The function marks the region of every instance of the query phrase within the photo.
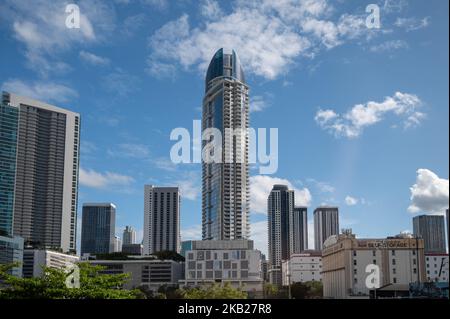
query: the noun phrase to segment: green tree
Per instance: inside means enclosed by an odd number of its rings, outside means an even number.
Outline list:
[[[195,287],[197,288],[183,289],[179,290],[180,295],[185,299],[247,299],[247,293],[239,289],[233,288],[230,283],[226,283],[222,286],[217,284],[214,284],[205,288]]]
[[[132,299],[142,297],[136,290],[125,290],[121,289],[128,278],[130,274],[101,274],[100,271],[104,269],[102,266],[95,266],[88,263],[79,263],[80,283],[80,288],[69,288],[66,284],[66,280],[69,275],[65,270],[46,267],[43,268],[43,276],[36,278],[18,278],[9,274],[7,270],[17,265],[0,265],[0,279],[2,283],[0,290],[0,298],[5,299],[36,299],[40,298],[53,299]]]
[[[310,282],[301,283],[303,282],[298,282],[291,284],[291,294],[292,298],[297,299],[322,298],[323,294],[323,287],[321,282],[315,281],[308,281]]]
[[[264,294],[265,298],[270,299],[272,299],[277,298],[278,294],[279,291],[277,286],[269,283],[264,283],[264,288],[263,286],[264,292]]]
[[[152,254],[153,255],[157,257],[157,259],[162,260],[171,260],[179,262],[185,261],[185,258],[181,255],[174,251],[160,251]]]

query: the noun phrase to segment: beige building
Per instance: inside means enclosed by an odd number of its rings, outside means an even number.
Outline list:
[[[301,253],[297,254],[292,254],[289,260],[282,261],[282,280],[283,286],[287,286],[293,283],[299,282],[303,283],[313,281],[321,281],[322,261],[321,251],[310,250],[306,250]]]
[[[335,298],[340,299],[358,297],[368,297],[371,289],[372,279],[377,272],[366,267],[379,268],[378,282],[380,287],[390,284],[396,284],[409,285],[410,283],[426,281],[426,275],[423,239],[417,239],[410,236],[403,236],[389,237],[385,239],[360,239],[347,230],[344,234],[332,236],[325,241],[322,253],[322,278],[324,293],[324,298]]]
[[[74,265],[79,261],[79,257],[76,255],[67,254],[50,250],[44,249],[29,249],[25,248],[23,252],[23,278],[39,277],[43,275],[43,267],[48,267],[58,269],[65,269]]]

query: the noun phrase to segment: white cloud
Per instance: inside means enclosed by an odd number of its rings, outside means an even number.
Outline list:
[[[323,47],[329,49],[350,40],[372,32],[366,28],[362,17],[343,13],[335,22],[328,19],[333,9],[327,0],[314,1],[308,0],[296,1],[292,0],[278,1],[235,1],[231,11],[224,14],[215,1],[203,1],[202,11],[206,17],[196,26],[191,27],[187,13],[165,24],[150,37],[149,44],[151,51],[148,61],[148,68],[151,74],[158,75],[157,70],[172,71],[169,65],[186,70],[196,66],[200,72],[204,72],[216,50],[223,47],[236,49],[245,67],[246,72],[269,79],[274,79],[286,72],[295,64],[297,58],[304,56],[311,57]],[[214,20],[209,18],[215,16]]]
[[[405,128],[419,125],[425,114],[416,110],[424,103],[415,95],[397,92],[391,97],[386,97],[384,101],[380,102],[369,101],[365,104],[358,104],[353,107],[343,115],[339,115],[334,111],[330,109],[325,110],[319,109],[316,114],[315,119],[320,127],[332,133],[336,136],[342,136],[350,138],[356,138],[363,132],[364,128],[371,126],[383,120],[384,115],[390,113],[404,118],[403,124]]]
[[[187,228],[182,228],[180,232],[182,241],[191,240],[201,240],[202,238],[202,226],[200,225],[195,225]]]
[[[108,91],[116,94],[122,97],[124,97],[128,95],[137,89],[139,81],[137,77],[117,67],[115,70],[106,76],[102,80],[102,84],[104,88]]]
[[[78,97],[78,93],[70,87],[60,84],[45,81],[25,82],[21,80],[17,79],[10,79],[3,83],[2,90],[14,93],[32,98],[43,101],[53,101],[59,103],[64,103],[69,101],[74,98]]]
[[[263,175],[250,176],[250,208],[252,212],[263,214],[267,214],[267,200],[273,185],[278,184],[282,184],[288,186],[289,189],[294,190],[295,194],[295,206],[309,206],[312,198],[310,192],[308,188],[303,188],[301,189],[294,187],[292,183],[286,179],[277,178]]]
[[[345,203],[349,206],[353,206],[357,204],[358,203],[358,199],[348,195],[345,198]]]
[[[250,228],[250,237],[254,242],[255,249],[259,249],[262,253],[266,255],[266,258],[268,258],[268,226],[267,221],[257,221],[259,222],[255,222],[251,223]]]
[[[180,188],[180,192],[182,199],[195,200],[198,198],[201,192],[201,187],[198,174],[192,171],[190,172],[183,172],[178,180],[175,180],[172,184]]]
[[[130,184],[135,181],[132,177],[111,172],[102,173],[89,169],[79,168],[79,178],[80,184],[86,186],[86,187],[97,188],[101,189],[106,188],[113,186],[125,186]]]
[[[259,95],[251,97],[250,106],[250,112],[258,112],[262,111],[267,108],[269,104],[265,98],[265,97]]]
[[[426,17],[421,19],[413,18],[397,18],[397,19],[394,24],[398,27],[404,29],[408,32],[417,30],[428,27],[430,23],[430,17]]]
[[[388,52],[401,49],[407,49],[409,46],[407,42],[403,40],[390,40],[392,41],[387,41],[380,44],[371,46],[369,50],[375,53],[379,53]]]
[[[147,145],[139,144],[127,143],[123,143],[115,146],[114,149],[109,149],[108,152],[109,155],[115,157],[126,157],[130,158],[143,159],[148,158],[149,154],[150,156],[150,151]]]
[[[102,66],[107,65],[110,63],[110,60],[107,58],[99,56],[89,52],[81,50],[79,54],[80,58],[86,62],[93,65],[98,65]]]
[[[447,179],[439,178],[433,171],[426,169],[418,169],[417,172],[416,182],[410,189],[411,195],[410,199],[411,203],[408,209],[409,212],[414,213],[422,212],[429,213],[443,213],[449,206],[449,180]]]
[[[46,77],[51,73],[61,72],[61,67],[64,63],[58,61],[58,53],[72,49],[75,45],[95,43],[103,40],[105,34],[109,34],[114,28],[115,11],[110,3],[97,0],[82,0],[77,3],[80,9],[80,28],[68,29],[65,23],[67,15],[65,8],[69,1],[48,1],[44,0],[28,1],[5,0],[0,6],[1,18],[7,21],[12,26],[12,36],[26,47],[25,54],[30,68],[38,72],[41,76]],[[60,66],[55,69],[51,66]],[[35,63],[39,60],[43,63]],[[67,71],[67,66],[63,69]]]
[[[336,190],[335,189],[330,183],[321,181],[318,181],[312,178],[308,178],[307,181],[309,183],[314,185],[320,192],[325,193],[332,193]]]
[[[223,13],[218,2],[214,0],[202,0],[200,9],[202,16],[203,16],[208,19],[218,19]]]

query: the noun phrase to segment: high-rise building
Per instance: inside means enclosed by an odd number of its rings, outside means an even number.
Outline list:
[[[112,251],[115,253],[117,252],[121,252],[122,250],[122,241],[120,237],[118,236],[114,236],[113,243],[113,247]]]
[[[128,245],[137,243],[136,242],[136,232],[133,227],[129,226],[126,226],[123,232],[123,245]]]
[[[307,211],[307,207],[299,207],[295,206],[293,210],[292,214],[289,220],[289,232],[291,235],[289,239],[290,241],[290,255],[295,254],[299,254],[304,251],[308,249],[308,228]]]
[[[269,257],[269,279],[272,284],[281,285],[282,281],[281,264],[283,260],[289,259],[290,253],[290,245],[291,240],[289,223],[289,219],[293,214],[295,204],[294,201],[294,191],[288,189],[288,187],[284,185],[274,185],[268,198],[268,227]]]
[[[17,144],[19,112],[19,108],[9,105],[5,102],[1,101],[0,104],[0,236],[11,236],[13,232],[14,191],[15,184],[16,166]]]
[[[445,230],[445,223],[444,216],[434,215],[421,215],[413,217],[413,231],[414,235],[420,237],[424,239],[424,248],[426,254],[439,253],[446,253]]]
[[[214,153],[213,158],[217,156],[219,160],[202,161],[202,239],[207,240],[222,240],[245,239],[249,238],[249,184],[248,147],[249,108],[248,87],[245,81],[244,74],[238,57],[235,52],[226,52],[221,48],[214,55],[209,65],[205,81],[205,95],[203,101],[202,130],[204,134],[215,129],[221,132],[222,140],[217,142],[212,135],[209,139],[201,141],[203,151],[211,144],[222,148],[218,157],[216,148],[213,153],[206,150],[205,154]]]
[[[315,250],[322,250],[324,241],[331,236],[339,234],[339,216],[338,207],[322,206],[315,209],[314,212],[314,228],[315,246]]]
[[[161,251],[174,251],[179,252],[180,245],[179,241],[180,225],[180,195],[178,187],[157,187],[150,185],[145,185],[144,190],[144,238],[143,242],[144,248],[144,254],[147,255]]]
[[[105,254],[114,252],[115,242],[115,230],[116,206],[111,203],[85,203],[83,206],[82,225],[81,244],[81,254]]]
[[[5,92],[3,92],[3,105],[7,105],[17,108],[19,112],[18,129],[16,134],[13,127],[7,128],[6,137],[12,143],[13,135],[17,134],[17,147],[15,175],[13,234],[22,237],[27,244],[42,247],[61,248],[64,252],[76,250],[76,232],[79,155],[80,127],[80,116],[76,113],[35,100]],[[11,159],[14,155],[10,153],[9,158],[5,158],[6,167],[2,167],[2,175],[7,177],[4,183],[9,184],[11,180]],[[0,199],[2,203],[7,202],[5,212],[11,202],[10,191],[6,191],[6,197]],[[15,112],[8,108],[10,115],[5,121],[15,123]]]

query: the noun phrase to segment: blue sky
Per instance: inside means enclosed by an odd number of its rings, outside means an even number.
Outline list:
[[[411,217],[419,213],[440,213],[448,205],[449,127],[448,2],[439,0],[427,1],[328,1],[324,0],[274,1],[153,0],[75,1],[80,7],[81,21],[80,29],[69,29],[65,26],[67,1],[22,1],[4,0],[0,5],[0,21],[2,48],[0,83],[2,89],[36,98],[81,113],[82,121],[79,203],[111,201],[117,205],[117,233],[128,224],[143,230],[143,184],[180,185],[182,192],[181,222],[183,239],[201,238],[201,168],[199,164],[173,164],[170,160],[170,132],[178,126],[192,130],[192,121],[201,118],[200,108],[203,96],[205,67],[216,50],[222,47],[233,47],[239,55],[251,90],[251,127],[279,129],[279,168],[275,175],[261,176],[256,168],[251,170],[252,235],[258,248],[266,252],[266,222],[265,201],[273,183],[286,183],[296,190],[296,203],[309,205],[310,220],[314,208],[322,204],[339,205],[342,227],[351,227],[358,236],[382,237],[412,229]],[[365,7],[372,3],[380,6],[381,29],[367,29]]]

